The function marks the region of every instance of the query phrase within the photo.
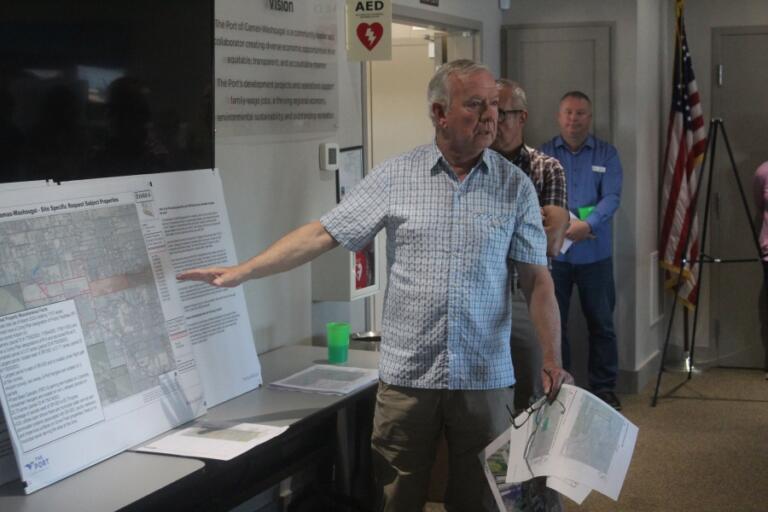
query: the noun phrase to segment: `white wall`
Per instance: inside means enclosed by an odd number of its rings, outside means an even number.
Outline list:
[[[675,40],[665,28],[664,18],[668,12],[665,0],[643,0],[637,2],[637,14],[638,38],[635,72],[637,77],[635,110],[636,114],[636,147],[635,173],[631,183],[632,189],[628,189],[629,181],[624,187],[634,201],[635,223],[635,282],[636,288],[635,319],[634,370],[646,369],[645,378],[658,369],[658,341],[664,334],[664,319],[652,318],[651,302],[658,304],[658,296],[650,293],[658,290],[652,286],[652,281],[658,282],[659,276],[658,267],[652,266],[650,255],[657,249],[658,201],[660,159],[664,150],[662,134],[666,133],[665,125],[667,117],[662,115],[669,107],[663,103],[661,91],[665,88],[662,78],[665,62],[659,58],[668,43]]]
[[[265,144],[245,143],[234,145],[218,143],[216,147],[216,165],[220,168],[238,256],[242,260],[256,254],[289,230],[318,217],[335,204],[335,184],[333,174],[318,171],[318,144],[327,141],[337,141],[342,147],[362,144],[362,109],[360,63],[347,63],[344,48],[344,1],[337,0],[339,74],[339,132],[302,137],[298,142]],[[362,300],[351,303],[312,303],[310,266],[306,265],[289,272],[245,284],[245,293],[257,348],[260,353],[281,346],[310,342],[314,333],[322,333],[322,324],[332,320],[352,320],[354,330],[362,327]],[[423,5],[415,0],[394,3],[422,10],[427,18],[434,13],[466,18],[483,23],[483,60],[498,72],[499,66],[499,34],[500,18],[497,0],[442,0],[439,8]]]

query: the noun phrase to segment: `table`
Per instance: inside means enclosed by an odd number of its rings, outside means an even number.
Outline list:
[[[290,427],[284,434],[229,461],[201,460],[144,453],[124,452],[30,495],[24,495],[19,481],[0,486],[0,509],[4,512],[41,512],[46,511],[99,512],[107,510],[228,510],[297,472],[316,465],[320,484],[343,494],[368,497],[371,492],[366,466],[375,389],[373,385],[345,396],[324,395],[278,390],[261,387],[210,409],[201,419],[212,422],[251,422]],[[297,345],[280,348],[260,355],[264,384],[289,376],[312,365],[327,363],[326,348]],[[378,352],[350,350],[348,366],[376,369],[378,363]]]

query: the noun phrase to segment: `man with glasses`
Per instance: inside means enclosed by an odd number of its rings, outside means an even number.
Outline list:
[[[501,79],[496,81],[499,91],[499,121],[496,139],[492,147],[524,172],[532,181],[537,194],[547,240],[547,256],[553,257],[559,254],[569,221],[564,170],[558,161],[524,143],[524,129],[528,116],[526,95],[519,83],[505,79]],[[516,272],[513,276],[512,295],[512,329],[510,342],[513,365],[515,370],[515,410],[520,411],[526,408],[537,398],[544,394],[544,382],[548,380],[549,368],[542,365],[542,345],[529,313],[527,296],[519,285]],[[515,509],[528,512],[539,511],[552,512],[563,509],[557,492],[546,488],[546,477],[534,479],[523,484]],[[566,373],[564,382],[573,383],[572,377]]]
[[[524,144],[524,129],[528,116],[526,95],[519,83],[505,79],[496,81],[499,91],[499,121],[496,139],[491,147],[521,169],[532,181],[537,194],[547,239],[547,257],[557,256],[563,243],[565,230],[568,226],[569,216],[567,209],[566,188],[564,170],[558,161],[531,147]],[[527,407],[532,399],[543,394],[541,346],[528,314],[527,299],[514,278],[513,283],[513,328],[511,342],[512,358],[515,370],[515,408],[519,411]]]

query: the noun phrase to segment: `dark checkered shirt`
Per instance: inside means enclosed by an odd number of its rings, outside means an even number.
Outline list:
[[[550,205],[557,206],[567,209],[567,189],[564,169],[558,160],[545,154],[538,150],[523,144],[519,153],[510,160],[526,173],[532,181],[536,190],[540,206]]]

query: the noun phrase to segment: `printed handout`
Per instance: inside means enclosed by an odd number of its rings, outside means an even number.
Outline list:
[[[281,427],[266,425],[246,423],[232,424],[228,423],[214,424],[202,422],[198,422],[191,426],[173,431],[162,437],[133,450],[136,451],[169,454],[190,457],[224,460],[229,460],[283,433],[288,427]]]
[[[511,427],[485,449],[483,455],[487,479],[496,496],[500,511],[513,510],[510,506],[519,483],[541,475],[547,477],[547,485],[580,504],[593,489],[617,501],[633,453],[638,431],[637,427],[601,400],[585,390],[569,385],[563,385],[557,399],[549,404],[544,398],[516,417]],[[506,466],[498,462],[505,452],[507,456]]]
[[[270,383],[268,387],[324,394],[344,395],[365,387],[378,380],[378,370],[330,365],[315,365],[281,380]]]

